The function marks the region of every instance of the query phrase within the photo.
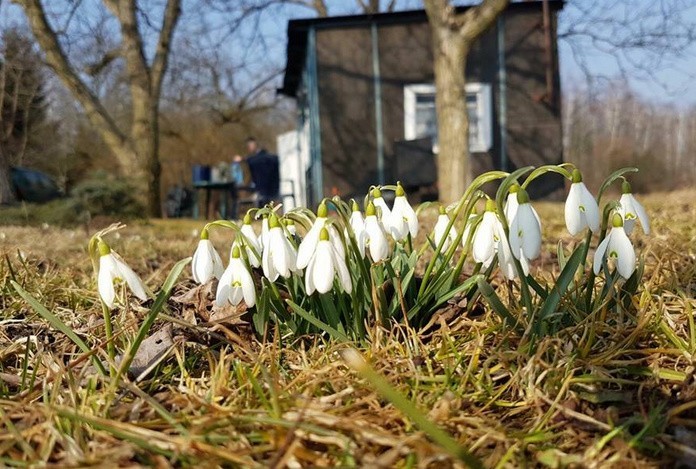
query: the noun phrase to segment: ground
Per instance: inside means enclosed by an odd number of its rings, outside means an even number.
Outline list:
[[[116,388],[86,379],[95,369],[64,334],[50,327],[9,283],[12,278],[88,343],[100,344],[105,334],[86,245],[94,226],[70,229],[0,226],[0,466],[44,464],[55,466],[116,465],[271,467],[446,467],[458,465],[387,400],[346,366],[338,354],[346,345],[318,336],[291,340],[277,333],[260,342],[240,319],[219,323],[199,318],[196,326],[186,326],[186,315],[206,301],[190,293],[190,272],[186,270],[174,292],[184,303],[172,301],[154,328],[174,327],[174,341],[166,355],[143,380]],[[383,376],[453,437],[491,467],[551,466],[614,467],[696,466],[696,382],[694,377],[696,282],[696,190],[644,196],[654,226],[651,236],[637,235],[637,246],[647,265],[642,285],[624,317],[605,321],[608,326],[596,328],[594,346],[583,350],[583,324],[543,342],[531,357],[516,347],[518,340],[484,304],[466,311],[455,301],[440,312],[441,321],[419,334],[404,326],[382,331],[367,344],[354,344]],[[151,287],[160,285],[176,261],[192,254],[201,224],[191,221],[132,222],[113,244]],[[564,232],[561,204],[539,203],[546,241],[538,271],[551,271],[556,244],[575,242]],[[117,317],[119,338],[132,337],[148,308],[133,304]],[[222,249],[225,239],[214,239]]]

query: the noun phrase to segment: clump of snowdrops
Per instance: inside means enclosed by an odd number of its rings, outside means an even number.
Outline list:
[[[605,314],[627,307],[640,282],[643,264],[638,262],[630,236],[637,221],[648,234],[649,220],[641,204],[633,197],[626,174],[637,170],[629,167],[610,174],[595,197],[588,191],[577,168],[568,163],[537,168],[526,167],[512,173],[493,171],[478,176],[458,201],[448,207],[440,206],[436,224],[421,245],[414,244],[420,228],[419,213],[426,205],[413,209],[402,186],[373,186],[362,201],[345,201],[338,197],[323,199],[315,211],[299,207],[282,214],[279,205],[250,210],[241,222],[218,220],[205,224],[191,262],[193,279],[201,284],[217,280],[216,304],[248,309],[257,333],[264,334],[273,326],[296,335],[326,333],[338,340],[365,340],[373,327],[398,322],[417,328],[427,325],[439,307],[455,298],[466,298],[470,306],[482,298],[501,317],[504,325],[527,336],[530,344],[601,311]],[[537,280],[533,261],[541,255],[543,226],[526,190],[539,177],[550,172],[560,174],[571,182],[565,206],[565,222],[570,235],[580,238],[571,253],[560,242],[557,249],[558,273],[553,284]],[[108,335],[111,329],[109,311],[125,298],[128,290],[141,301],[150,295],[140,279],[106,243],[107,231],[98,233],[90,243]],[[210,230],[229,230],[230,247],[223,259],[209,239]],[[603,194],[610,185],[621,182],[622,198],[602,204]],[[481,187],[497,180],[498,188],[494,198],[483,192]],[[422,271],[417,271],[417,262],[428,254],[429,260]],[[504,283],[510,291],[505,302],[498,293]],[[473,273],[465,278],[462,274],[465,263],[471,263]],[[391,207],[382,195],[390,191],[395,194]],[[260,219],[260,232],[251,223]]]

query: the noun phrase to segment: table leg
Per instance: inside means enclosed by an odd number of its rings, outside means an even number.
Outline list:
[[[221,218],[226,220],[228,219],[227,212],[227,205],[228,193],[226,190],[222,190],[220,195],[221,199],[220,204],[220,212]]]
[[[211,191],[210,189],[206,189],[206,195],[205,214],[206,220],[210,219],[209,211],[210,209],[210,205]]]

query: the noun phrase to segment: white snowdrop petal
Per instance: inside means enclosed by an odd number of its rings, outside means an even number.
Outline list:
[[[650,223],[649,218],[642,204],[637,200],[633,197],[633,205],[636,212],[636,215],[640,223],[643,230],[646,235],[650,234]]]
[[[311,257],[314,253],[318,242],[321,230],[324,226],[327,218],[318,217],[300,244],[297,255],[297,267],[303,269],[307,266]]]
[[[608,236],[599,244],[595,252],[593,264],[593,270],[596,276],[600,272],[609,243],[611,234],[611,231]]]
[[[511,193],[507,195],[506,203],[504,209],[504,215],[507,222],[509,224],[511,223],[515,216],[519,207],[519,204],[517,200],[517,193]]]
[[[533,208],[530,204],[526,203],[521,205],[518,210],[519,224],[520,228],[522,231],[522,249],[525,256],[529,259],[535,259],[540,255],[541,249],[541,229],[537,217]]]
[[[619,273],[623,278],[627,279],[632,275],[634,270],[635,270],[636,260],[635,252],[631,242],[624,230],[617,228],[612,228],[612,232],[616,231],[616,234],[613,235],[608,249],[611,251],[611,255],[616,255],[616,267]]]
[[[580,183],[573,183],[569,191],[566,201],[564,211],[566,226],[570,234],[574,236],[581,232],[585,227],[586,223],[580,208],[582,204]]]
[[[116,259],[116,265],[121,278],[124,280],[134,295],[142,301],[147,300],[147,294],[141,279],[129,266],[122,261]]]
[[[595,198],[583,183],[581,186],[580,202],[584,210],[584,214],[585,220],[588,226],[593,233],[598,232],[600,227],[600,216],[598,204]]]
[[[237,285],[233,285],[231,288],[229,300],[232,305],[235,306],[239,305],[243,298],[243,293],[241,288]]]
[[[239,272],[239,280],[241,284],[241,288],[243,293],[243,297],[247,307],[252,308],[255,304],[256,296],[256,292],[254,283],[253,278],[245,266],[242,266]]]
[[[307,294],[310,295],[316,290],[316,288],[313,281],[313,277],[312,273],[314,269],[316,261],[316,254],[310,260],[305,271],[305,289]]]
[[[483,263],[487,262],[490,264],[490,260],[494,255],[494,233],[496,221],[496,215],[492,212],[486,212],[483,216],[482,220],[479,224],[474,235],[472,245],[472,254],[475,261]]]
[[[307,275],[312,275],[312,280],[316,288],[319,293],[326,293],[332,289],[335,273],[334,258],[332,255],[332,247],[330,241],[320,241],[317,247],[315,257],[317,258],[312,272],[307,272]]]
[[[115,268],[113,257],[109,254],[100,257],[98,277],[98,291],[101,298],[109,308],[113,308],[115,300],[115,292],[113,282],[113,275]]]
[[[215,302],[216,306],[224,306],[227,301],[229,301],[230,296],[230,292],[233,279],[232,262],[230,264],[221,277],[218,283]]]
[[[340,284],[341,284],[343,291],[349,294],[352,292],[352,281],[346,264],[345,259],[339,258],[337,253],[335,251],[331,254],[334,256],[334,261]]]

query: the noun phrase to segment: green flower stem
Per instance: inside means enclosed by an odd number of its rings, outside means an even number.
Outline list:
[[[454,209],[453,214],[446,228],[445,233],[449,232],[463,209],[466,201],[470,199],[480,187],[489,182],[508,177],[509,173],[501,171],[492,171],[478,176],[466,190]],[[433,256],[430,260],[426,268],[418,294],[419,298],[423,294],[428,284],[432,271],[435,266],[438,256]],[[443,236],[435,250],[437,252],[441,252],[443,246],[446,241],[447,237]]]
[[[106,341],[106,348],[110,363],[109,364],[109,370],[112,377],[116,375],[115,361],[116,353],[115,345],[113,341],[113,326],[111,312],[107,305],[102,300],[101,302],[104,321]]]

